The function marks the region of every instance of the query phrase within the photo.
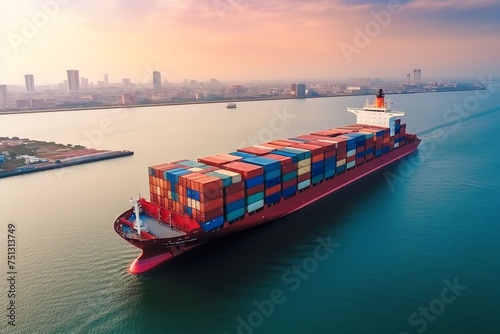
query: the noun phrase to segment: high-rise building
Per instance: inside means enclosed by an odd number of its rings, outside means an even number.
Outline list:
[[[413,74],[413,84],[416,84],[414,85],[418,84],[417,69],[414,69]]]
[[[161,90],[161,73],[158,71],[154,71],[153,74],[153,86],[155,91],[157,91]]]
[[[26,91],[29,92],[34,92],[35,90],[34,77],[35,76],[31,74],[27,74],[25,75],[25,79]]]
[[[67,70],[68,92],[72,93],[73,92],[79,92],[80,88],[80,81],[79,74],[79,70]]]
[[[296,97],[298,97],[302,98],[306,96],[306,85],[302,83],[298,83],[296,87]]]
[[[89,82],[87,78],[83,77],[81,77],[81,86],[80,84],[81,89],[89,89]]]
[[[411,83],[411,76],[408,72],[407,77],[407,84],[410,85]]]
[[[128,78],[123,78],[122,80],[122,84],[125,89],[127,89],[131,87],[131,80]]]
[[[418,69],[417,72],[418,80],[418,84],[421,84],[421,69]]]
[[[296,95],[297,88],[297,84],[293,83],[290,85],[290,89],[291,95]]]
[[[104,74],[104,85],[107,86],[108,86],[109,82],[109,79],[108,74]]]
[[[7,99],[7,85],[3,84],[1,84],[0,87],[0,108],[5,108],[8,102]]]

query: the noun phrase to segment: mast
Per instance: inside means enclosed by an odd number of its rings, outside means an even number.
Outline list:
[[[142,223],[140,219],[140,205],[138,200],[139,199],[134,197],[130,199],[134,206],[134,212],[136,216],[136,219],[134,225],[135,229],[136,229],[139,236],[140,238],[141,234],[141,223]]]

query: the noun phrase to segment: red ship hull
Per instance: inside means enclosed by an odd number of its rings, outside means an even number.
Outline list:
[[[420,143],[420,139],[413,135],[408,135],[408,139],[405,145],[399,147],[377,158],[372,159],[320,183],[309,187],[286,199],[282,198],[280,202],[271,206],[266,206],[262,209],[252,214],[246,213],[243,218],[231,224],[226,223],[219,229],[207,232],[200,228],[190,230],[184,235],[172,238],[154,239],[147,240],[143,238],[139,239],[127,238],[121,230],[124,225],[133,226],[127,219],[133,214],[132,208],[121,215],[115,222],[115,230],[121,237],[142,250],[141,255],[130,265],[129,272],[136,274],[147,271],[198,245],[222,236],[234,233],[281,218],[303,208],[336,191],[386,166],[399,160],[415,151]],[[160,210],[162,218],[172,214],[178,220],[194,222],[196,221],[152,204],[144,199],[140,199],[140,203],[145,214],[155,218]]]

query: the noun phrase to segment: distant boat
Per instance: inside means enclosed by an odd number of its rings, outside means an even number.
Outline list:
[[[237,107],[236,103],[228,103],[226,107],[227,108],[237,108]]]

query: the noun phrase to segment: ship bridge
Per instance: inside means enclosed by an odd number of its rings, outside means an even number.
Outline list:
[[[395,133],[395,121],[397,117],[404,116],[404,112],[396,111],[391,110],[391,104],[390,100],[385,101],[385,95],[382,89],[379,89],[374,102],[370,103],[368,98],[363,108],[348,108],[348,111],[354,113],[356,116],[356,123],[382,127],[386,127],[390,128],[390,134],[392,137]]]

